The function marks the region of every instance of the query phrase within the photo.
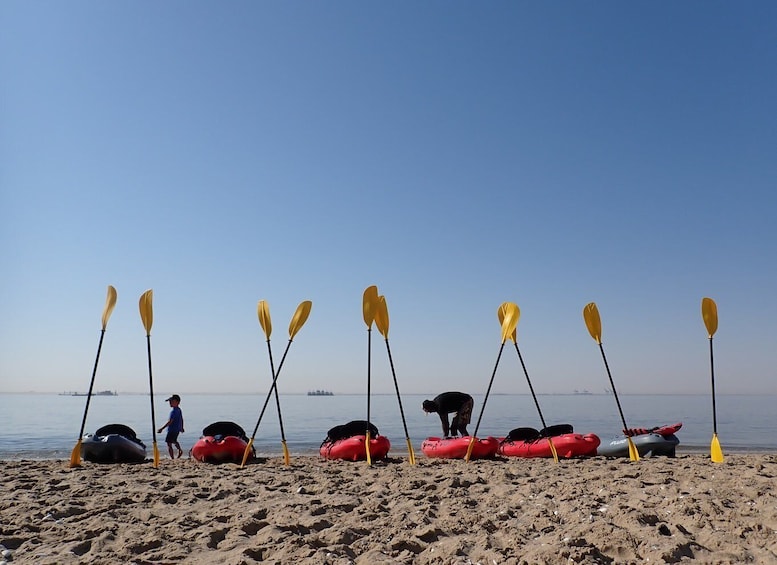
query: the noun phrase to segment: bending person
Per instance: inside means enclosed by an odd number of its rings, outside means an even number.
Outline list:
[[[455,436],[459,433],[463,436],[468,436],[467,425],[470,423],[474,401],[470,395],[465,393],[452,391],[441,393],[432,400],[425,400],[422,405],[423,409],[426,413],[437,413],[440,418],[444,437]],[[448,413],[455,413],[450,426],[449,427]]]

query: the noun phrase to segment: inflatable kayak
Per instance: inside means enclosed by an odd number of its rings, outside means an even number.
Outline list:
[[[338,459],[354,461],[361,461],[366,460],[365,434],[363,434],[335,440],[325,440],[320,447],[320,456],[326,459]],[[384,459],[388,454],[390,447],[390,440],[385,436],[378,435],[370,438],[370,456],[372,461]]]
[[[428,458],[465,459],[471,436],[446,438],[430,437],[423,441],[421,447],[422,451]],[[493,458],[497,452],[499,445],[499,439],[490,436],[485,438],[477,438],[474,444],[470,459]]]
[[[238,424],[228,421],[222,421],[211,424],[203,429],[202,436],[191,449],[190,454],[196,460],[207,463],[242,463],[244,453],[249,441],[243,429]],[[255,451],[252,445],[249,458],[255,458]]]
[[[552,457],[549,439],[553,441],[553,445],[559,458],[583,457],[597,455],[597,449],[600,444],[600,438],[594,434],[586,434],[568,433],[549,438],[543,437],[525,440],[511,440],[506,438],[500,442],[498,450],[499,455],[511,457]]]
[[[146,446],[138,439],[134,430],[124,424],[110,424],[100,428],[93,434],[87,434],[82,438],[81,449],[81,456],[86,461],[102,463],[128,463],[141,462],[146,459]]]
[[[664,436],[656,433],[636,435],[631,438],[640,456],[645,457],[649,455],[674,457],[676,448],[679,443],[679,439],[673,434]],[[629,457],[628,439],[626,436],[618,437],[607,443],[600,445],[597,450],[598,455],[613,457]]]

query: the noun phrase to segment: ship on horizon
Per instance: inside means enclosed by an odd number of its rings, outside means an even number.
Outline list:
[[[103,391],[92,392],[92,396],[118,396],[116,391],[105,390]],[[59,393],[60,396],[88,396],[90,393],[83,393],[70,391]]]
[[[320,390],[316,390],[308,391],[307,394],[309,396],[333,396],[333,392],[324,390]]]

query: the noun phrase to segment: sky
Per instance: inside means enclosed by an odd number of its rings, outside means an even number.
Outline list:
[[[585,329],[583,307],[595,301],[602,317],[602,344],[618,394],[709,394],[711,387],[710,342],[701,317],[701,298],[712,297],[718,305],[719,327],[712,340],[717,393],[777,394],[777,301],[772,297],[777,279],[777,4],[770,2],[422,2],[67,2],[9,0],[0,4],[0,313],[0,392],[87,391],[97,352],[107,285],[117,288],[118,300],[104,335],[94,388],[143,393],[149,390],[147,338],[137,309],[141,293],[153,288],[152,376],[155,392],[267,393],[271,379],[267,342],[257,317],[257,301],[267,300],[274,325],[270,343],[276,368],[289,341],[288,323],[301,300],[313,301],[311,315],[291,344],[277,383],[282,394],[315,389],[364,395],[369,375],[372,394],[395,392],[385,339],[362,318],[362,293],[372,284],[385,296],[390,316],[389,347],[401,393],[485,392],[493,375],[492,393],[529,393],[527,381],[512,344],[502,347],[496,308],[506,300],[519,305],[518,345],[536,393],[602,392],[611,387],[599,347]]]

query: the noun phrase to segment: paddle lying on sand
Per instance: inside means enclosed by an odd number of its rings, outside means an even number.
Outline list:
[[[547,428],[545,421],[525,365],[517,343],[517,324],[509,338],[514,344],[516,351],[524,373],[542,424],[543,429]],[[509,303],[505,302],[498,309],[497,314],[500,325],[504,323],[506,313],[509,307]],[[551,437],[547,437],[551,453],[555,462],[559,463],[558,455]]]
[[[102,315],[102,328],[91,378],[87,396],[86,403],[79,434],[77,442],[71,453],[70,467],[78,467],[81,463],[81,448],[85,425],[94,383],[102,345],[108,321],[116,303],[117,297],[116,289],[109,284],[107,291],[107,295],[105,304]]]
[[[146,332],[149,381],[149,387],[151,407],[153,447],[153,467],[157,468],[159,464],[159,454],[156,435],[155,414],[153,386],[151,348],[151,340],[150,335],[153,322],[153,290],[148,290],[141,295],[139,302],[139,309],[142,322]]]
[[[267,406],[271,397],[273,392],[277,390],[276,383],[281,371],[290,346],[295,336],[307,320],[309,316],[312,305],[312,301],[303,301],[298,306],[291,320],[289,327],[289,341],[285,350],[278,368],[274,373],[271,386],[268,392],[256,424],[251,437],[245,449],[241,465],[241,468],[244,468],[251,452],[254,440]],[[283,456],[287,457],[287,452],[285,451]]]
[[[500,348],[484,399],[474,432],[471,437],[465,458],[465,461],[469,462],[476,440],[478,430],[490,392],[498,366],[505,343],[515,331],[520,315],[520,310],[516,304],[512,303],[505,303],[504,319],[501,323],[502,331],[502,336]]]
[[[598,309],[595,303],[591,302],[584,307],[583,312],[585,323],[590,334],[599,346],[611,386],[612,393],[615,398],[618,410],[622,421],[624,433],[628,429],[619,400],[604,351],[601,339],[602,330],[600,317]],[[631,437],[627,435],[630,461],[639,461],[639,453]]]
[[[275,372],[272,353],[270,337],[272,332],[271,318],[268,303],[264,300],[260,300],[258,303],[257,311],[260,324],[264,332],[266,337],[271,373],[271,378],[274,378]],[[279,422],[282,446],[284,457],[284,461],[286,465],[290,465],[290,458],[287,446],[283,424],[278,390],[277,387],[273,387]]]
[[[708,333],[710,352],[711,384],[712,390],[713,432],[711,443],[711,461],[718,463],[723,462],[724,458],[721,446],[719,442],[717,434],[716,415],[715,381],[714,372],[713,341],[713,336],[717,330],[718,324],[717,306],[713,299],[705,297],[702,301],[701,307],[703,320]]]
[[[378,294],[377,287],[373,285],[365,289],[363,296],[363,318],[366,325],[368,334],[367,349],[367,426],[365,433],[365,446],[366,460],[368,465],[372,465],[370,447],[371,434],[370,430],[371,386],[371,334],[372,326],[378,306]]]
[[[386,346],[391,370],[398,401],[400,413],[406,437],[406,441],[409,454],[409,461],[411,465],[415,465],[415,459],[413,447],[409,435],[403,408],[391,352],[388,338],[389,328],[389,316],[386,303],[384,296],[379,296],[379,300],[375,314],[375,322],[376,326],[385,339]]]

